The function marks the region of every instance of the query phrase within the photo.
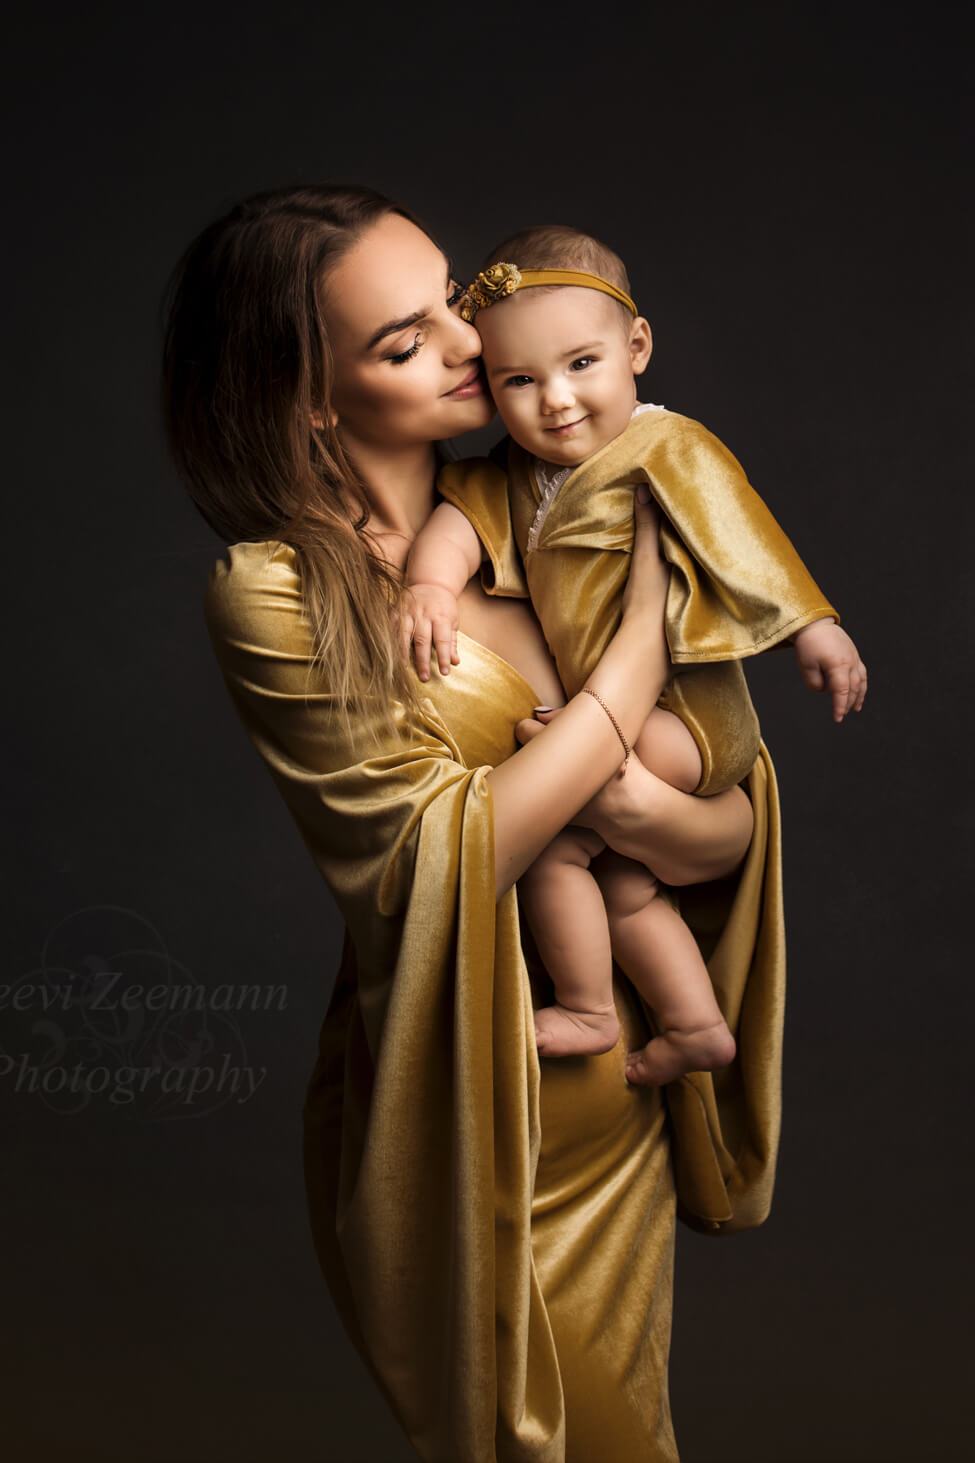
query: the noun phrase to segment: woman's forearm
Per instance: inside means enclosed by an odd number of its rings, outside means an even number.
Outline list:
[[[556,834],[578,813],[620,766],[625,754],[615,726],[595,697],[580,691],[541,734],[488,774],[494,807],[496,894],[499,898],[521,875]],[[632,747],[672,670],[662,623],[651,631],[644,616],[624,621],[587,681],[612,710],[628,743]]]

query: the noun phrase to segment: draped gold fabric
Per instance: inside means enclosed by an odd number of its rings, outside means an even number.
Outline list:
[[[623,1058],[649,1038],[647,1013],[617,968],[613,983],[623,1031],[614,1051],[593,1057],[538,1059],[531,1009],[551,1002],[551,984],[519,916],[517,889],[494,900],[493,805],[486,773],[517,749],[513,728],[540,698],[511,664],[461,633],[461,663],[442,679],[433,664],[418,724],[398,708],[402,738],[367,743],[367,716],[345,737],[326,677],[311,668],[312,647],[293,550],[280,543],[231,546],[210,572],[206,618],[223,677],[246,731],[282,793],[345,921],[346,939],[305,1104],[305,1170],[315,1247],[342,1321],[420,1458],[435,1463],[677,1463],[667,1387],[675,1217],[709,1234],[760,1224],[769,1209],[779,1128],[784,956],[778,798],[765,746],[745,782],[756,811],[755,835],[742,869],[722,882],[679,891],[682,909],[703,947],[723,1012],[739,1043],[736,1061],[718,1074],[690,1074],[665,1089],[627,1087]]]
[[[703,763],[698,795],[714,794],[743,781],[758,757],[761,732],[740,660],[781,643],[811,621],[838,612],[831,606],[731,452],[700,423],[674,412],[654,408],[635,416],[623,433],[573,471],[548,506],[533,544],[529,534],[542,498],[529,455],[515,443],[509,444],[507,476],[489,459],[473,459],[444,466],[437,481],[440,494],[468,516],[487,549],[486,579],[495,594],[530,597],[569,698],[582,687],[618,627],[633,538],[633,489],[645,481],[664,513],[660,535],[663,554],[672,566],[664,619],[671,658],[677,667],[657,703],[680,716],[696,739]]]

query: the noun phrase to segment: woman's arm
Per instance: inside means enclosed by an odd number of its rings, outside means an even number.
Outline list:
[[[251,739],[277,781],[360,947],[382,933],[376,914],[388,915],[408,903],[420,823],[444,827],[427,835],[446,859],[450,851],[451,809],[458,801],[471,816],[480,804],[491,814],[499,896],[622,763],[623,749],[604,708],[582,692],[570,702],[546,739],[547,753],[538,745],[523,747],[498,768],[467,768],[438,717],[424,714],[404,738],[372,734],[380,712],[365,710],[346,728],[339,702],[315,657],[294,551],[280,544],[269,559],[267,545],[238,544],[213,569],[206,600],[207,622],[224,679]],[[590,678],[633,744],[669,673],[661,611],[669,573],[659,553],[656,511],[637,503],[633,556],[620,627]]]
[[[543,849],[607,781],[623,761],[623,750],[616,729],[596,698],[580,690],[546,730],[546,737],[534,739],[487,775],[494,803],[496,897],[512,886]],[[670,571],[659,549],[659,511],[644,487],[636,494],[634,543],[621,624],[587,682],[610,707],[631,747],[671,673],[671,666],[664,628],[664,606]]]

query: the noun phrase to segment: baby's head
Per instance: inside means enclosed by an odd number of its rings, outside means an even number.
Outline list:
[[[594,286],[544,284],[521,288],[476,310],[475,325],[481,335],[486,378],[505,427],[516,442],[534,455],[563,466],[577,466],[623,432],[630,420],[636,401],[635,377],[645,370],[653,347],[649,323],[618,299]],[[486,258],[485,269],[500,262],[512,263],[520,270],[566,270],[594,275],[628,297],[630,286],[623,263],[614,252],[591,236],[565,226],[532,228],[503,240]]]

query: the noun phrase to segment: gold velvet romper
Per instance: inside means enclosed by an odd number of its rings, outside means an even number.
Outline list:
[[[668,1392],[675,1216],[703,1234],[730,1234],[762,1223],[770,1208],[780,1127],[785,962],[778,793],[764,745],[744,784],[755,810],[755,835],[741,868],[724,880],[682,891],[682,913],[700,942],[721,1008],[739,1044],[735,1061],[722,1072],[689,1074],[664,1089],[627,1087],[623,1059],[650,1037],[644,1010],[617,968],[613,983],[623,1032],[613,1051],[588,1058],[539,1059],[531,1011],[552,998],[519,912],[516,887],[495,901],[493,807],[487,772],[518,749],[513,727],[538,701],[538,692],[499,655],[461,634],[461,664],[441,679],[434,663],[418,722],[399,709],[402,737],[370,742],[370,715],[343,732],[327,676],[312,666],[312,642],[294,549],[271,542],[235,544],[213,566],[206,595],[206,620],[226,686],[245,728],[286,802],[345,922],[342,954],[305,1103],[305,1172],[314,1243],[341,1321],[420,1459],[434,1463],[677,1463]]]
[[[830,605],[730,451],[700,423],[662,408],[644,407],[618,437],[574,470],[550,500],[544,502],[530,455],[512,441],[508,447],[507,475],[490,459],[473,459],[444,466],[437,481],[441,495],[466,515],[482,541],[490,564],[489,592],[512,597],[530,597],[569,699],[581,689],[618,627],[633,538],[633,494],[636,483],[646,482],[663,511],[660,538],[663,554],[672,566],[665,613],[666,635],[675,669],[657,703],[681,717],[696,740],[703,765],[697,795],[712,795],[743,782],[758,756],[761,732],[740,660],[780,644],[812,620],[839,613]]]

